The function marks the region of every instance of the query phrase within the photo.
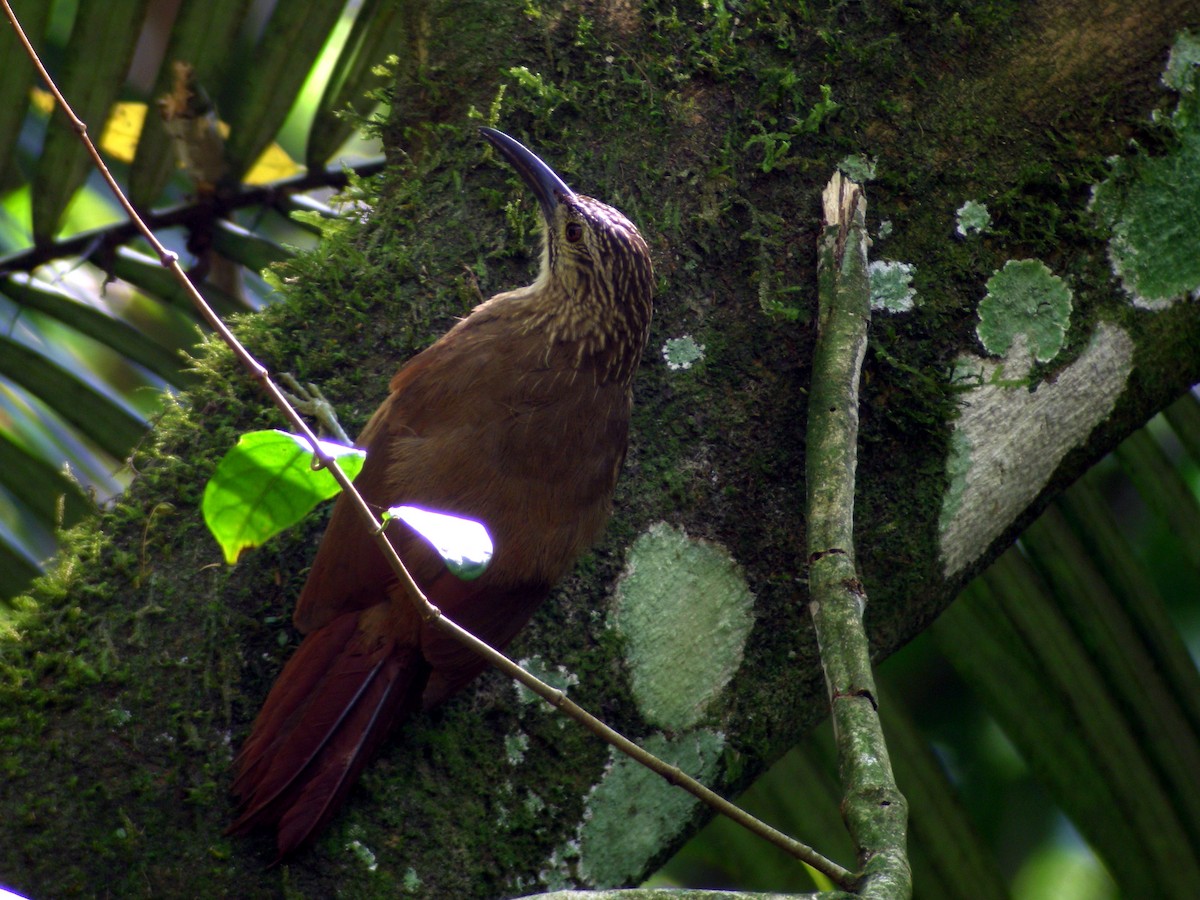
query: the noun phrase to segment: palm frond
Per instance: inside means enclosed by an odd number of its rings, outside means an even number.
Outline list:
[[[347,4],[345,0],[275,5],[265,22],[249,23],[250,0],[182,4],[165,39],[147,25],[148,0],[81,0],[76,4],[26,0],[13,6],[94,140],[105,133],[129,167],[114,164],[133,200],[172,248],[188,261],[201,291],[222,316],[259,307],[268,300],[262,282],[238,276],[238,270],[255,275],[293,253],[280,242],[304,240],[306,226],[281,228],[279,215],[238,216],[238,211],[255,207],[289,213],[298,192],[346,184],[345,167],[324,168],[354,128],[334,113],[352,104],[365,116],[374,102],[361,95],[379,80],[370,70],[390,52],[398,17],[394,3]],[[10,556],[0,596],[10,596],[26,584],[49,547],[47,529],[72,522],[89,487],[105,497],[123,481],[122,462],[142,435],[155,404],[146,398],[188,382],[185,353],[201,334],[195,310],[155,257],[147,256],[129,222],[97,221],[92,211],[108,207],[102,193],[88,184],[90,165],[82,145],[61,114],[47,115],[44,98],[33,104],[35,77],[7,27],[0,29],[0,52],[14,62],[0,83],[0,186],[14,189],[4,203],[10,217],[28,229],[24,242],[0,239],[0,387],[13,398],[13,418],[0,428],[0,490],[7,528],[0,529],[0,550]],[[179,170],[172,138],[159,120],[157,101],[179,85],[179,63],[188,64],[191,88],[213,98],[228,122],[225,169],[243,175],[279,134],[290,113],[303,106],[311,170],[268,184],[191,185]],[[74,438],[31,442],[17,436],[41,428]],[[64,502],[67,514],[51,522],[48,512]],[[105,126],[120,109],[121,130]],[[381,163],[371,159],[362,169],[376,171]],[[62,474],[65,463],[79,481]]]

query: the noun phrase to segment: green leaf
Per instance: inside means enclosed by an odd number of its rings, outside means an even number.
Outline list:
[[[103,309],[80,301],[66,293],[52,289],[23,274],[15,274],[0,281],[0,296],[8,296],[21,308],[40,312],[72,328],[148,369],[169,383],[181,385],[189,376],[182,371],[184,366],[183,345],[170,346],[147,335],[142,331]]]
[[[156,259],[127,247],[118,247],[117,252],[103,262],[102,267],[115,277],[128,282],[165,305],[182,310],[196,320],[201,320],[189,293],[182,288],[172,273]],[[222,318],[248,309],[246,302],[206,282],[196,285],[205,299]]]
[[[26,589],[30,581],[41,573],[38,561],[30,557],[8,530],[0,522],[0,597],[10,598]]]
[[[322,167],[353,132],[355,123],[339,114],[349,106],[365,117],[377,102],[366,97],[368,89],[384,86],[388,79],[376,72],[376,67],[384,61],[390,51],[405,45],[406,8],[401,5],[383,0],[366,0],[361,8],[331,73],[308,134],[307,164],[312,170]]]
[[[493,544],[485,526],[478,521],[428,510],[413,506],[398,506],[387,509],[388,516],[401,519],[426,540],[442,558],[451,573],[464,580],[473,580],[483,574],[490,562],[493,554]]]
[[[259,546],[277,533],[297,523],[317,504],[335,495],[340,488],[330,471],[313,469],[315,456],[306,439],[301,436],[277,430],[251,432],[241,436],[237,445],[224,456],[206,486],[201,508],[207,526],[220,545],[229,564],[235,563],[244,549]],[[337,460],[340,467],[352,478],[358,474],[365,459],[365,451],[327,441],[320,441],[322,449]]]
[[[1004,873],[965,809],[956,787],[946,773],[943,760],[928,742],[905,704],[905,697],[882,680],[878,685],[880,708],[898,783],[910,807],[909,843],[915,880],[920,879],[924,895],[930,897],[1004,900],[1008,895]]]
[[[87,512],[95,509],[95,504],[80,485],[50,463],[41,455],[31,450],[5,433],[0,433],[0,484],[30,517],[46,527],[74,524]]]
[[[120,94],[141,29],[147,0],[80,0],[69,42],[62,55],[65,64],[56,76],[58,86],[78,116],[86,125],[93,140],[98,142],[111,107]],[[81,141],[60,111],[52,116],[33,179],[32,221],[35,238],[39,243],[53,236],[72,197],[88,176],[93,164]]]
[[[276,5],[270,19],[263,29],[263,39],[242,60],[242,77],[225,86],[221,115],[231,126],[226,152],[235,176],[240,177],[253,166],[259,155],[275,137],[295,102],[298,94],[333,30],[345,5],[344,0],[309,0],[303,3],[281,3]]]
[[[1200,534],[1200,507],[1178,465],[1176,465],[1145,428],[1132,435],[1117,448],[1115,456],[1131,482],[1150,508],[1165,520],[1174,534],[1181,536],[1181,550],[1194,566],[1200,568],[1200,541],[1195,541],[1195,536]]]
[[[0,21],[0,58],[6,61],[4,78],[0,80],[0,176],[17,176],[15,168],[9,172],[9,165],[15,155],[29,103],[30,91],[35,82],[35,70],[26,56],[6,18]],[[34,46],[40,50],[46,48],[43,36],[53,5],[45,0],[10,0],[10,5]],[[14,183],[3,183],[3,191],[13,187]]]
[[[78,375],[34,348],[0,334],[0,377],[7,378],[41,400],[109,454],[122,460],[145,433],[146,423],[126,402],[116,396],[104,385],[85,373]]]
[[[1195,754],[1196,736],[1177,724],[1184,718],[1177,709],[1165,725],[1157,717],[1163,703],[1175,705],[1168,695],[1159,697],[1155,709],[1140,709],[1129,702],[1144,691],[1144,685],[1119,685],[1120,676],[1140,659],[1155,659],[1140,635],[1123,622],[1124,635],[1113,632],[1113,624],[1126,617],[1105,597],[1086,593],[1062,609],[1036,562],[1015,548],[1004,555],[938,621],[932,630],[941,648],[965,680],[974,687],[1038,779],[1044,783],[1122,887],[1124,896],[1196,896],[1200,880],[1192,818],[1179,800],[1178,781],[1191,778],[1189,771],[1165,777],[1159,760]],[[1153,672],[1139,673],[1139,682],[1157,680]],[[1160,746],[1163,741],[1179,743],[1168,750]],[[1090,588],[1098,583],[1087,573]]]
[[[272,240],[226,220],[216,222],[212,235],[214,249],[223,256],[232,260],[259,274],[273,264],[289,259],[295,254],[291,251]]]

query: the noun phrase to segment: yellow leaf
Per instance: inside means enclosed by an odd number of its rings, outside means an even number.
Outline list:
[[[147,104],[138,102],[122,102],[114,105],[112,112],[101,134],[100,147],[107,155],[126,163],[132,162],[145,121]],[[304,171],[304,167],[291,158],[279,144],[273,142],[262,154],[243,180],[245,184],[260,185],[287,178]],[[55,103],[53,94],[40,88],[32,88],[30,92],[31,103],[40,113],[47,114],[53,111]],[[218,123],[218,133],[227,138],[229,129],[227,124],[222,121]]]
[[[101,135],[100,146],[104,152],[114,158],[126,163],[132,163],[145,120],[147,109],[146,103],[120,102],[115,104]]]
[[[146,104],[131,102],[116,103],[101,133],[100,148],[110,156],[126,163],[131,162],[144,124],[146,113]],[[55,102],[53,94],[43,89],[35,87],[30,89],[30,101],[33,108],[47,116],[54,110]]]
[[[304,167],[296,163],[283,149],[280,145],[273,143],[266,149],[243,179],[244,183],[252,185],[262,185],[293,176],[303,171]]]
[[[34,87],[30,89],[30,101],[33,107],[43,114],[48,115],[53,111],[55,104],[54,96],[50,92],[40,88]]]

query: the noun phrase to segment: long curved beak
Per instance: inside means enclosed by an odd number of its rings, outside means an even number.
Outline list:
[[[560,202],[572,198],[575,194],[550,167],[524,145],[500,131],[482,126],[480,132],[513,166],[537,197],[547,222],[554,221],[554,211]]]

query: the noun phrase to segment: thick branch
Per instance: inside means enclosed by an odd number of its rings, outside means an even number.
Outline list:
[[[866,203],[860,187],[836,173],[824,193],[826,226],[819,258],[819,320],[809,404],[807,452],[807,532],[811,607],[831,704],[841,780],[846,792],[842,810],[862,864],[862,896],[901,898],[911,896],[911,878],[906,849],[906,804],[895,784],[878,715],[877,700],[863,618],[867,595],[856,570],[853,540],[853,507],[857,453],[859,376],[866,347],[870,314],[865,221]]]

